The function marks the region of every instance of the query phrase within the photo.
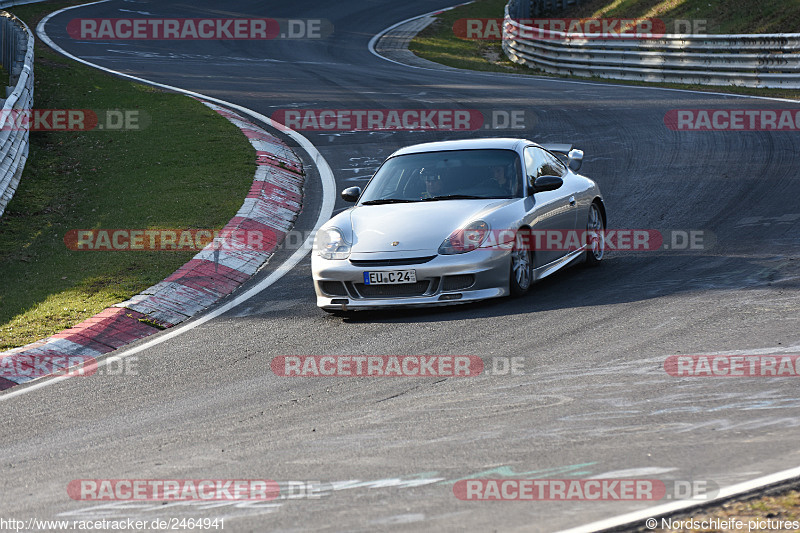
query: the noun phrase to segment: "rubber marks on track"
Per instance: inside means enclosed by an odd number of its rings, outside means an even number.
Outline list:
[[[254,274],[266,262],[291,228],[301,208],[304,177],[302,164],[294,152],[281,140],[237,114],[216,105],[197,99],[242,129],[256,151],[257,168],[253,183],[241,208],[223,229],[230,231],[231,239],[237,239],[237,230],[259,230],[264,237],[263,244],[256,249],[245,246],[226,246],[216,250],[211,244],[164,280],[128,300],[107,309],[73,327],[47,338],[23,347],[0,353],[0,359],[28,356],[38,357],[72,355],[95,357],[182,322],[229,294]],[[1,375],[0,391],[34,379],[23,375]]]

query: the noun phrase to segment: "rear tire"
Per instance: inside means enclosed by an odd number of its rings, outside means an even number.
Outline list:
[[[511,253],[510,269],[509,276],[509,288],[512,296],[520,296],[528,292],[532,284],[533,276],[533,257],[531,251],[528,249],[530,240],[524,237],[528,234],[528,230],[520,229],[516,235],[514,248]]]
[[[589,209],[589,213],[587,223],[587,243],[589,247],[586,252],[585,264],[591,267],[595,267],[599,265],[604,258],[605,242],[605,229],[602,215],[598,203],[592,203]]]

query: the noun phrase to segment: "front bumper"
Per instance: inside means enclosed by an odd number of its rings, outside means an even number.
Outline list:
[[[426,254],[422,252],[352,254],[348,260],[325,260],[316,255],[312,256],[312,273],[319,308],[331,310],[352,310],[449,305],[503,296],[509,294],[510,250],[486,250],[480,249],[462,254],[448,255]],[[417,285],[363,285],[364,272],[404,270],[416,270]],[[392,266],[353,265],[351,261],[364,261],[393,260]],[[434,257],[428,261],[403,263],[401,259],[411,255],[418,257]]]

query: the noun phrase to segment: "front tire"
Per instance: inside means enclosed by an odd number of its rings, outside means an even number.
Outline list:
[[[586,252],[586,258],[585,263],[587,266],[594,267],[598,266],[604,258],[605,242],[605,229],[602,215],[598,203],[593,203],[590,205],[587,223],[587,243],[589,247]]]
[[[512,296],[520,296],[528,292],[532,284],[533,276],[533,257],[528,244],[530,240],[525,238],[525,230],[519,230],[516,235],[514,248],[511,253],[509,280],[509,288]]]

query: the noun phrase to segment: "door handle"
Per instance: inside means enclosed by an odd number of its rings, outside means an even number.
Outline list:
[[[570,206],[574,206],[576,205],[576,201],[574,196],[572,196],[569,198],[569,202]]]

